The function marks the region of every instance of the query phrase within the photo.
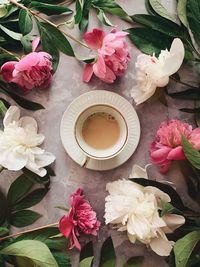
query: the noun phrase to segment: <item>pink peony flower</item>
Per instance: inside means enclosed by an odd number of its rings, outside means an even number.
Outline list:
[[[152,163],[160,166],[160,172],[165,173],[168,171],[172,161],[175,160],[186,160],[182,146],[182,135],[186,137],[189,142],[197,149],[200,150],[200,128],[192,129],[192,126],[188,124],[178,120],[171,120],[162,123],[157,131],[155,141],[151,145],[150,153],[151,155],[151,159]]]
[[[2,65],[1,70],[2,79],[6,82],[11,83],[11,82],[16,84],[22,88],[24,92],[28,92],[34,88],[46,88],[50,85],[52,77],[52,56],[45,52],[35,52],[39,42],[39,38],[36,38],[32,43],[33,52],[32,52],[25,56],[19,61],[9,61]]]
[[[72,249],[73,247],[77,247],[80,251],[81,247],[80,244],[77,238],[81,234],[93,235],[96,236],[100,226],[100,221],[97,220],[96,215],[96,211],[95,213],[87,200],[86,200],[84,195],[81,194],[83,194],[83,190],[79,188],[72,196],[71,194],[70,201],[71,207],[68,213],[62,217],[59,223],[59,229],[62,234],[67,238],[69,238],[69,248]]]
[[[97,50],[97,57],[95,63],[86,64],[84,71],[83,77],[83,81],[89,82],[93,74],[93,73],[100,79],[107,83],[113,83],[117,76],[122,76],[127,68],[128,62],[130,59],[129,51],[127,43],[125,37],[128,33],[120,31],[118,33],[114,28],[110,33],[106,35],[106,33],[100,29],[95,28],[92,32],[88,32],[84,34],[84,39],[88,46],[93,50]]]

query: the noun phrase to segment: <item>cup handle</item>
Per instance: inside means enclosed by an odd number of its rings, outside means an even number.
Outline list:
[[[81,167],[85,168],[87,165],[90,159],[88,156],[85,156],[85,157],[81,165]]]

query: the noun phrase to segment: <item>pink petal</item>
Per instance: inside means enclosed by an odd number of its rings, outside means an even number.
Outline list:
[[[116,78],[116,76],[112,70],[108,67],[106,65],[106,69],[105,76],[102,80],[107,83],[113,83]]]
[[[26,71],[30,69],[31,67],[36,65],[39,64],[40,58],[39,56],[38,58],[38,54],[40,54],[36,52],[32,52],[21,59],[16,66],[16,70],[21,71]]]
[[[92,32],[89,32],[85,33],[83,38],[84,40],[90,48],[94,50],[99,50],[97,49],[101,48],[103,40],[105,36],[105,32],[103,30],[96,28],[94,28]]]
[[[15,65],[19,62],[15,61],[11,61],[9,62],[8,62],[4,64],[3,65],[1,68],[1,72],[3,80],[7,82],[12,82],[13,76],[13,72],[15,68]]]
[[[172,149],[172,148],[165,146],[161,147],[163,148],[158,148],[157,150],[153,151],[151,151],[151,161],[156,164],[160,164],[164,162],[167,159],[168,155]]]
[[[82,80],[85,82],[89,82],[90,81],[93,74],[93,65],[91,64],[86,64],[84,68],[84,70]]]
[[[172,149],[169,153],[167,157],[168,160],[185,160],[186,158],[184,154],[182,146],[178,146],[178,147]]]
[[[35,52],[40,42],[40,37],[39,36],[35,38],[32,42],[32,52]]]
[[[101,79],[105,78],[106,71],[106,67],[104,59],[102,55],[100,53],[96,62],[96,63],[93,64],[93,69],[94,73],[97,77]]]

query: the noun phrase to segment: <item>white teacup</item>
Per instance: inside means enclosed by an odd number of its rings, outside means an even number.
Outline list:
[[[102,104],[97,104],[99,105],[94,105],[86,109],[80,113],[76,121],[74,130],[76,142],[82,151],[85,155],[85,159],[83,161],[82,166],[86,166],[86,165],[90,159],[103,160],[111,159],[112,158],[116,156],[122,151],[126,144],[128,137],[128,129],[126,121],[121,113],[115,108],[111,106]],[[118,138],[114,144],[110,147],[101,149],[97,148],[99,149],[93,147],[86,142],[83,136],[83,128],[84,124],[87,120],[89,118],[94,115],[99,113],[106,114],[107,114],[116,120],[116,121],[118,125],[119,133]]]

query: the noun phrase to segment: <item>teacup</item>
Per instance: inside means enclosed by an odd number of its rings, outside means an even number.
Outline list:
[[[81,165],[83,168],[87,164],[90,159],[101,160],[105,160],[110,159],[117,156],[124,148],[126,144],[128,137],[128,129],[126,121],[122,114],[115,108],[111,106],[103,104],[97,104],[89,107],[80,113],[76,121],[74,131],[76,141],[82,152],[86,155]]]

